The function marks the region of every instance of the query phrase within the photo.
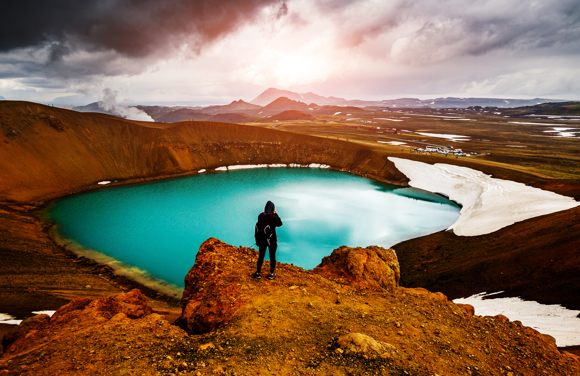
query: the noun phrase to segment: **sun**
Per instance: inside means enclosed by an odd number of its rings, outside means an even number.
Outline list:
[[[325,81],[331,72],[329,65],[324,58],[317,56],[306,56],[299,53],[286,55],[276,62],[273,68],[273,74],[275,79],[281,87],[289,87],[305,85]]]

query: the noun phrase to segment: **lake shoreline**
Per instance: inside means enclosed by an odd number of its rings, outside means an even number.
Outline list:
[[[51,233],[52,224],[37,216],[39,208],[28,206],[19,210],[0,205],[0,233],[2,242],[10,244],[10,247],[2,247],[2,256],[5,261],[0,267],[5,276],[0,294],[2,305],[0,313],[5,313],[18,319],[22,319],[32,316],[31,311],[48,310],[56,310],[76,297],[85,297],[98,298],[138,288],[149,298],[152,306],[161,309],[175,309],[179,307],[179,299],[168,295],[164,295],[133,280],[116,274],[113,269],[89,259],[81,257],[57,243]]]
[[[278,230],[279,242],[279,260],[311,270],[335,249],[341,246],[365,246],[373,244],[388,247],[400,241],[440,231],[454,223],[460,215],[457,205],[442,197],[419,189],[397,187],[344,172],[311,165],[301,168],[275,168],[269,169],[233,166],[228,167],[228,172],[169,180],[66,198],[52,204],[46,216],[57,223],[53,236],[58,243],[76,253],[112,267],[117,272],[168,294],[178,291],[200,245],[210,237],[216,237],[232,244],[252,246],[255,240],[252,230],[258,213],[262,211],[266,199],[274,201],[285,225]]]
[[[56,198],[41,207],[27,206],[25,215],[35,217],[40,223],[43,232],[61,252],[62,256],[73,262],[83,270],[83,272],[93,274],[95,269],[99,269],[99,277],[105,278],[113,284],[121,286],[123,290],[127,289],[138,288],[142,290],[145,295],[153,299],[165,302],[175,307],[179,304],[179,298],[175,298],[175,295],[166,293],[156,290],[146,283],[139,282],[129,277],[117,274],[116,270],[107,265],[107,263],[99,262],[87,257],[81,252],[76,252],[63,245],[55,235],[53,230],[54,224],[50,221],[42,214],[50,204],[61,198]],[[119,187],[132,186],[151,182],[199,175],[196,173],[192,173],[176,176],[156,177],[151,180],[147,179],[133,179],[126,181],[117,181],[113,184],[102,186],[86,191],[75,193],[81,194],[104,189]],[[15,312],[19,318],[23,316],[25,310],[17,310],[11,309],[11,312]],[[219,173],[221,170],[211,170],[203,173]],[[280,164],[270,168],[281,168]],[[47,309],[44,307],[37,307],[34,309]],[[411,241],[420,239],[419,238],[410,240]],[[332,167],[329,169],[338,170]],[[309,166],[299,166],[306,168]]]

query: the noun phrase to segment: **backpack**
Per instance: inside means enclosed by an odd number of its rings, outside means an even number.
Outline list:
[[[255,226],[255,235],[256,245],[260,246],[263,245],[270,245],[270,240],[273,234],[273,231],[267,220],[262,222],[258,221]]]

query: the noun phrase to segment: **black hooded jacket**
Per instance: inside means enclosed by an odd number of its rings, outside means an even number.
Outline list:
[[[277,240],[276,227],[282,226],[282,222],[280,218],[277,213],[274,213],[275,209],[275,205],[270,201],[268,201],[265,207],[264,212],[259,214],[257,226],[260,228],[262,228],[269,224],[272,231],[272,236],[270,239],[270,246],[277,246]],[[259,240],[260,239],[256,239],[257,245],[260,246],[263,244],[258,244]]]

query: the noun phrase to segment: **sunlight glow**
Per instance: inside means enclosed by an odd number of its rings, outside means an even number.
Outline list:
[[[328,65],[323,59],[318,59],[312,56],[294,55],[289,55],[280,60],[273,70],[274,77],[281,86],[290,87],[296,85],[303,85],[315,82],[325,81],[328,77],[329,72]]]

